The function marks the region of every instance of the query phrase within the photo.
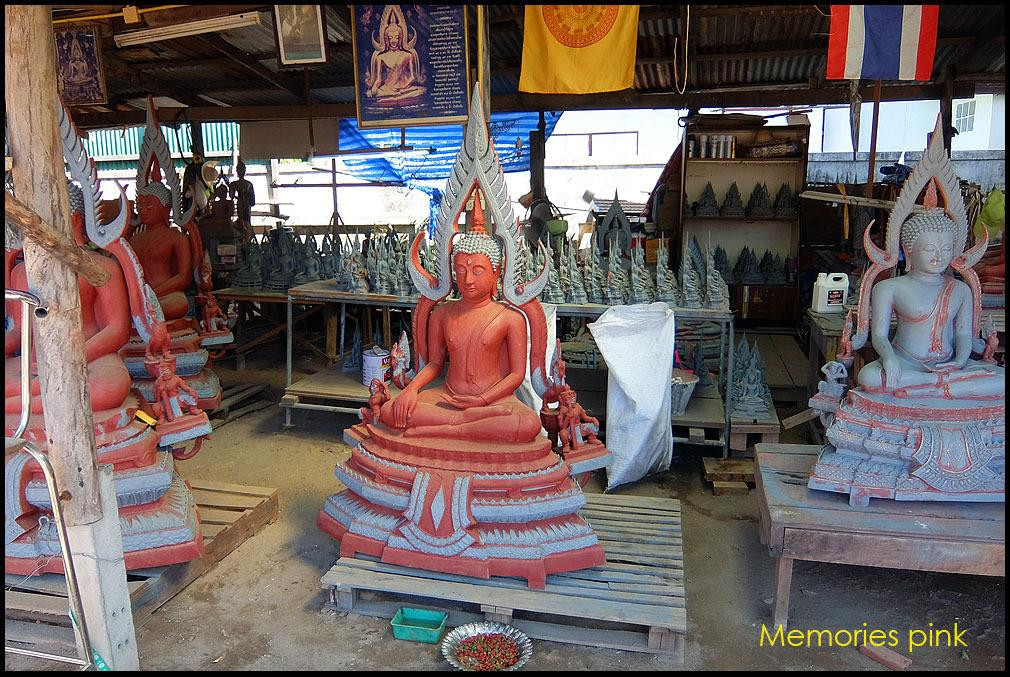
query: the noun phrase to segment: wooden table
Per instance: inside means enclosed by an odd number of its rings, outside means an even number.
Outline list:
[[[288,302],[287,293],[264,290],[229,287],[213,291],[215,296],[220,302],[235,301],[238,305],[238,319],[235,342],[230,348],[235,351],[238,360],[237,369],[243,369],[245,353],[272,340],[283,332],[292,333],[290,328],[293,324],[312,317],[322,310],[324,314],[329,311],[318,302],[311,300],[299,301],[308,307],[292,318],[290,327],[286,318],[282,320],[266,309],[271,305],[282,305]],[[252,339],[246,340],[246,326],[249,316],[256,314],[271,326],[267,331]],[[332,361],[337,359],[335,351],[323,352],[310,342],[300,336],[293,336],[294,340]]]
[[[805,313],[809,327],[808,364],[808,373],[807,386],[810,393],[816,392],[821,376],[820,368],[827,362],[834,359],[838,349],[838,343],[842,333],[846,312],[829,314],[817,313],[808,308]]]
[[[776,561],[773,625],[787,624],[790,587],[794,560],[1005,577],[1005,505],[1000,503],[910,502],[875,499],[865,508],[850,507],[847,495],[808,489],[807,480],[821,447],[810,445],[760,444],[756,446],[756,484],[759,500],[759,536]]]

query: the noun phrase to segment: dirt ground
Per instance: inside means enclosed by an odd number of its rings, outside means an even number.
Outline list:
[[[197,458],[179,464],[183,476],[279,488],[280,517],[155,612],[137,632],[142,667],[147,670],[451,670],[434,646],[393,640],[388,620],[321,612],[324,601],[319,579],[337,558],[338,544],[314,526],[323,498],[339,488],[332,467],[350,453],[341,440],[341,430],[353,422],[352,417],[299,409],[293,413],[294,430],[282,431],[283,410],[273,407],[248,415],[218,429]],[[673,469],[623,490],[631,494],[679,498],[682,504],[688,626],[685,669],[885,669],[850,647],[790,648],[759,646],[760,625],[769,622],[773,580],[772,560],[758,540],[756,494],[713,496],[703,482],[700,453],[683,448]],[[893,629],[905,637],[910,628],[950,628],[956,621],[967,647],[916,649],[912,668],[954,670],[1005,669],[1005,579],[796,562],[792,584],[791,629]],[[667,657],[584,647],[535,640],[530,670],[655,670],[682,669]],[[283,356],[279,351],[248,362],[246,371],[236,374],[227,363],[215,366],[224,382],[268,382],[278,400],[284,379]],[[7,656],[6,667],[50,668]],[[297,364],[296,378],[319,365]],[[588,490],[601,491],[600,478],[595,478]]]

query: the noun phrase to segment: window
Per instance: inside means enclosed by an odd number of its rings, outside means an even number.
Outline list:
[[[976,100],[970,100],[959,104],[955,107],[955,116],[954,125],[959,133],[971,132],[973,128]]]
[[[639,133],[635,131],[617,131],[613,132],[598,132],[573,134],[557,133],[552,134],[548,142],[555,141],[553,145],[555,149],[570,156],[592,157],[600,159],[612,159],[639,154]]]

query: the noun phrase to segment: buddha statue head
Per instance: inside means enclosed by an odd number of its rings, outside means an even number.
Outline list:
[[[469,231],[458,237],[453,246],[453,271],[458,289],[463,299],[469,302],[478,302],[493,295],[496,289],[501,269],[502,257],[502,247],[496,238],[486,232],[483,211],[480,206],[480,199],[474,200],[473,222]]]
[[[957,233],[957,224],[947,216],[943,209],[933,208],[910,219],[902,225],[900,233],[900,243],[905,255],[908,269],[933,274],[941,274],[946,271],[954,257],[961,252],[954,252],[954,244]]]
[[[142,223],[148,226],[157,225],[168,225],[170,216],[171,192],[161,181],[155,181],[138,189],[136,201],[138,215]]]

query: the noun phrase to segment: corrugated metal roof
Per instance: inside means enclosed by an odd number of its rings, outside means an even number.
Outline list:
[[[824,86],[829,18],[824,5],[692,5],[689,31],[688,92],[763,88]],[[111,34],[127,30],[121,20],[110,21],[109,37],[103,38],[103,52],[137,77],[106,77],[112,105],[145,93],[180,96],[203,93],[231,106],[303,104],[304,77],[301,69],[278,68],[272,8],[260,12],[260,24],[216,34],[236,51],[230,59],[199,36],[161,41],[138,47],[116,49]],[[933,75],[938,78],[951,63],[959,74],[1001,73],[1005,68],[1004,5],[940,5],[938,42]],[[634,88],[641,92],[675,92],[675,54],[683,49],[684,24],[681,5],[642,5],[640,14]],[[353,58],[350,47],[349,9],[347,5],[325,5],[329,61],[309,68],[314,100],[324,103],[352,101],[348,88],[353,87]],[[522,48],[523,5],[489,5],[492,95],[517,94]],[[475,29],[474,11],[468,12],[471,31]],[[676,67],[683,69],[682,58],[678,57]]]

